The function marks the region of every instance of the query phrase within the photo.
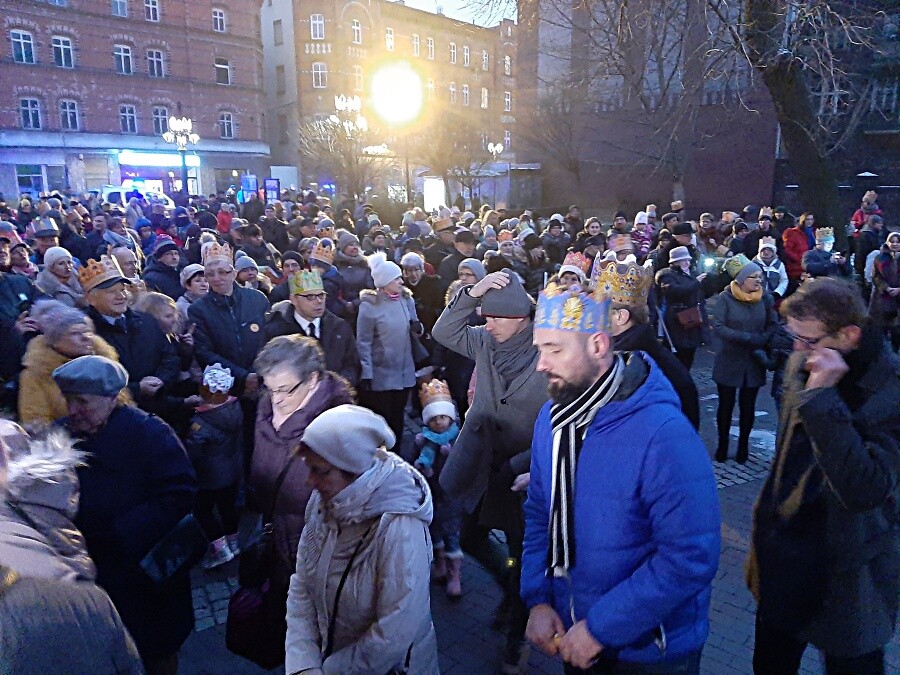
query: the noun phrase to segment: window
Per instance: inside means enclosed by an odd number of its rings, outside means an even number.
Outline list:
[[[362,28],[361,24],[359,20],[354,19],[351,23],[352,39],[353,44],[362,44]]]
[[[325,28],[324,15],[320,14],[312,14],[310,17],[310,35],[312,40],[323,40],[325,37]]]
[[[489,105],[489,93],[487,87],[481,87],[481,109],[487,109]]]
[[[129,75],[133,73],[133,63],[132,48],[127,45],[118,45],[114,45],[114,60],[116,73]]]
[[[385,47],[387,51],[394,51],[394,32],[392,28],[385,28]]]
[[[61,130],[77,131],[79,128],[79,119],[77,102],[72,100],[63,100],[59,102],[60,122]]]
[[[27,129],[37,130],[41,129],[40,107],[38,99],[30,98],[24,98],[20,100],[20,112],[22,128]]]
[[[469,106],[470,101],[469,98],[469,84],[462,84],[462,106]]]
[[[285,144],[289,143],[288,120],[287,115],[279,114],[278,117],[279,141],[280,143]]]
[[[470,49],[467,45],[463,45],[463,63],[464,67],[470,67]]]
[[[509,76],[511,75],[512,61],[511,56],[507,55],[503,58],[504,64],[503,68],[504,70],[504,75]]]
[[[486,50],[482,50],[482,71],[489,71],[489,52]]]
[[[457,89],[455,83],[451,82],[449,85],[449,103],[456,103],[457,97]]]
[[[455,43],[451,42],[449,46],[450,64],[457,64],[457,47]]]
[[[412,39],[412,50],[414,56],[419,57],[420,55],[420,38],[418,34],[413,34]]]
[[[214,8],[212,11],[212,16],[213,30],[216,32],[222,33],[226,32],[226,14],[224,10],[219,8]]]
[[[155,106],[152,108],[153,134],[160,136],[168,130],[168,109],[163,106]]]
[[[149,49],[147,52],[148,72],[151,77],[161,78],[165,76],[165,69],[164,54],[161,50],[155,49]]]
[[[283,45],[283,23],[281,19],[273,21],[273,41],[274,45]]]
[[[19,30],[12,30],[10,34],[12,45],[13,59],[15,63],[35,64],[35,60],[34,43],[32,34],[28,32]]]
[[[312,72],[313,88],[327,88],[327,79],[328,73],[326,64],[321,62],[312,63]]]
[[[127,6],[127,0],[111,0],[111,11],[113,16],[124,17],[128,17]]]
[[[51,5],[64,7],[68,5],[68,0],[48,0],[48,4],[52,4]]]
[[[156,22],[160,22],[160,11],[159,0],[144,0],[145,18],[146,21]]]
[[[427,58],[430,60],[434,60],[435,56],[435,44],[433,38],[429,37],[427,40]]]
[[[222,139],[234,139],[234,123],[233,114],[229,112],[221,112],[218,117],[219,134]]]
[[[433,78],[428,78],[426,85],[427,95],[430,100],[434,100],[435,96],[435,83]]]
[[[504,130],[504,150],[509,151],[512,149],[511,134],[510,130]]]
[[[364,87],[364,81],[363,68],[358,65],[353,65],[353,85],[355,91],[362,91]]]
[[[285,67],[282,65],[277,65],[275,69],[276,89],[276,94],[284,94],[286,91],[286,80]]]
[[[508,92],[504,92],[504,112],[511,112],[512,104],[512,93],[507,91]]]
[[[228,60],[223,58],[215,58],[216,83],[224,85],[232,85],[232,77],[230,64]]]
[[[130,104],[121,104],[119,107],[120,128],[122,133],[137,133],[136,114],[135,106]]]
[[[71,38],[59,36],[53,36],[52,41],[53,56],[55,65],[64,68],[74,68],[74,52]]]

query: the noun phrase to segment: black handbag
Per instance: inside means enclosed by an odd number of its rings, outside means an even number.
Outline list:
[[[189,513],[181,519],[176,526],[153,546],[140,562],[139,566],[148,577],[157,584],[162,585],[189,573],[190,569],[203,558],[209,544],[208,540],[201,526],[193,514]]]

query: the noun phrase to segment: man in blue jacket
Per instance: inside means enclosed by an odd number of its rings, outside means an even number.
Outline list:
[[[529,490],[525,508],[525,537],[522,567],[522,595],[530,610],[527,637],[549,655],[561,655],[568,673],[699,673],[700,655],[709,630],[708,614],[712,583],[719,562],[720,518],[715,482],[706,447],[681,411],[677,395],[656,364],[642,352],[615,353],[608,332],[610,302],[605,296],[551,286],[540,296],[533,339],[541,354],[537,369],[547,375],[551,401],[545,404],[535,423]]]

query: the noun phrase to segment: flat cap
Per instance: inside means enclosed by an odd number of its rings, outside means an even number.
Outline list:
[[[52,373],[52,377],[63,394],[82,394],[115,397],[128,383],[128,374],[125,368],[119,363],[105,357],[94,355],[87,355],[72,360],[55,369]]]
[[[308,425],[301,439],[302,445],[314,452],[333,466],[341,470],[358,475],[363,473],[373,466],[376,451],[382,447],[389,449],[394,446],[396,439],[394,434],[383,418],[366,408],[354,405],[344,404],[323,412]]]

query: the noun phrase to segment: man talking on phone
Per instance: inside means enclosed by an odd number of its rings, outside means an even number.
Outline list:
[[[797,674],[803,653],[809,643],[823,652],[827,674],[880,675],[884,672],[884,647],[893,634],[900,593],[900,517],[900,382],[897,359],[890,351],[877,327],[870,323],[858,288],[846,281],[826,277],[808,280],[779,307],[795,349],[786,369],[775,460],[756,505],[747,582],[758,602],[753,671],[759,675]]]

